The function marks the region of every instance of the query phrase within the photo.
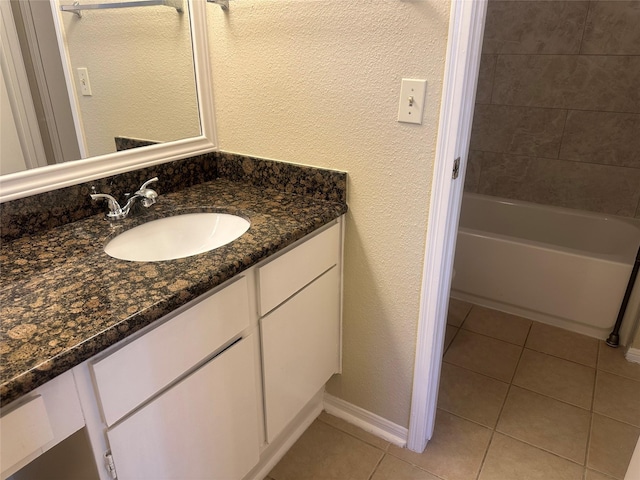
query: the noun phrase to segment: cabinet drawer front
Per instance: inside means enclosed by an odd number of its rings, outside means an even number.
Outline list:
[[[247,279],[243,277],[237,281],[154,329],[103,359],[94,363],[92,367],[105,421],[110,426],[139,405],[176,380],[248,326],[250,322]]]
[[[259,300],[260,316],[264,315],[326,271],[338,263],[340,251],[340,224],[338,223],[295,248],[258,269],[259,287]]]
[[[282,430],[299,412],[339,368],[339,269],[334,267],[289,300],[261,320],[265,400],[265,410],[268,442],[273,441]]]
[[[174,479],[209,479],[240,480],[257,464],[259,457],[259,429],[255,361],[252,339],[248,337],[223,352],[109,431],[108,436],[118,478],[124,480],[151,479],[155,480]]]

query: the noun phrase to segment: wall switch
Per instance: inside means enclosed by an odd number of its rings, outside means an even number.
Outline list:
[[[88,73],[87,67],[81,67],[77,69],[78,77],[80,85],[80,89],[83,96],[91,96],[92,94]]]
[[[402,79],[399,105],[398,116],[398,122],[404,122],[409,123],[422,124],[422,120],[426,90],[426,80],[410,79]]]

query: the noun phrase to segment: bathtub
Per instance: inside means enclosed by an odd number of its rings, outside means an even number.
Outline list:
[[[455,273],[452,285],[453,297],[518,315],[602,339],[607,337],[615,323],[640,242],[640,221],[475,194],[464,193],[454,267]],[[635,287],[621,331],[621,344],[637,318],[640,293],[640,286]]]

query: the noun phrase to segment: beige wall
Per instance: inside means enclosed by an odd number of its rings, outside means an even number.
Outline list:
[[[344,373],[329,384],[329,392],[403,426],[408,426],[422,267],[449,15],[449,0],[400,1],[396,0],[359,1],[329,0],[245,0],[233,3],[227,16],[218,7],[207,8],[219,146],[225,151],[347,171],[349,175],[344,294]],[[400,84],[401,78],[425,78],[428,83],[424,125],[403,124],[396,122]]]
[[[62,17],[86,136],[89,157],[115,151],[114,136],[121,136],[160,141],[167,141],[200,135],[200,129],[195,88],[188,10],[182,15],[172,8],[164,6],[124,8],[82,12],[83,18],[78,18],[70,13],[63,13]],[[93,96],[80,95],[76,68],[87,67]],[[80,3],[106,3],[102,0],[86,0]]]
[[[636,330],[634,338],[631,344],[631,347],[636,349],[640,349],[640,327]]]
[[[489,1],[466,187],[480,193],[547,204],[640,218],[640,72],[640,1],[569,1],[535,2]]]

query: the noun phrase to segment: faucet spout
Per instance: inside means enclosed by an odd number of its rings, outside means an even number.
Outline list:
[[[125,218],[126,214],[122,210],[119,204],[115,198],[108,194],[90,194],[90,197],[94,200],[98,200],[102,199],[106,200],[108,204],[109,212],[107,215],[108,218],[117,219]]]

